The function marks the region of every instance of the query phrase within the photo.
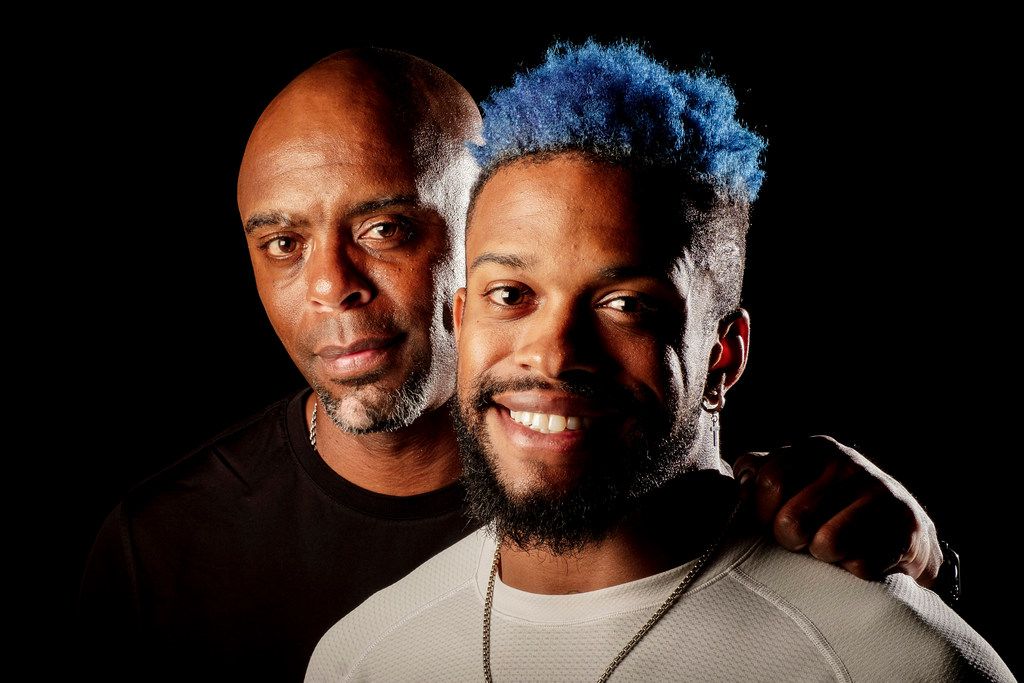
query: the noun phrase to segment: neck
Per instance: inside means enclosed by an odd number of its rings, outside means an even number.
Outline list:
[[[461,473],[455,435],[447,409],[442,407],[426,412],[408,427],[393,432],[356,435],[346,433],[333,424],[321,406],[317,416],[317,451],[326,464],[338,474],[359,487],[378,493],[397,496],[409,496],[437,490],[455,482]],[[316,397],[315,392],[306,402],[306,421],[309,426]]]
[[[591,591],[640,579],[673,568],[699,556],[707,547],[718,539],[735,503],[734,481],[714,471],[699,471],[678,477],[644,501],[643,507],[626,519],[602,540],[588,544],[581,550],[570,555],[557,555],[540,546],[522,548],[508,542],[502,542],[500,571],[502,581],[513,588],[538,594],[563,594]]]

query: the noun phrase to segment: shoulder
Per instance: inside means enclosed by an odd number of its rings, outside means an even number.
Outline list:
[[[447,603],[469,596],[476,601],[477,585],[476,578],[482,555],[487,549],[487,530],[481,529],[436,555],[399,581],[373,595],[331,628],[320,640],[311,658],[306,676],[306,681],[337,680],[355,672],[363,660],[388,637],[415,621],[429,620],[442,611]],[[400,640],[393,637],[387,640],[389,647],[401,646]]]
[[[179,507],[194,499],[215,497],[227,500],[248,493],[266,477],[287,463],[286,457],[290,451],[287,435],[287,407],[300,396],[296,395],[276,402],[225,430],[164,469],[132,488],[121,500],[120,515],[127,521],[134,520],[151,512],[161,513],[166,505]]]
[[[988,643],[936,595],[902,574],[891,575],[881,582],[862,580],[837,567],[817,560],[805,554],[790,552],[763,538],[730,569],[729,579],[791,618],[826,656],[835,656],[855,679],[930,678],[965,680],[1014,680],[1008,669]]]
[[[212,522],[224,523],[238,517],[239,501],[250,494],[259,481],[288,458],[286,415],[290,403],[301,398],[301,393],[290,398],[278,401],[221,433],[176,462],[130,489],[107,516],[98,532],[88,559],[82,590],[82,596],[96,596],[96,604],[107,602],[115,591],[129,585],[137,603],[140,564],[176,566],[182,549],[204,537],[195,533],[196,529],[209,529]]]

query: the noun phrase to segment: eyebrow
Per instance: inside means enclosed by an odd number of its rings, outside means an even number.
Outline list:
[[[483,264],[490,263],[523,270],[527,269],[537,261],[533,258],[527,259],[514,255],[491,252],[486,252],[475,258],[469,270],[472,271]]]
[[[423,206],[418,197],[412,194],[405,194],[375,199],[366,201],[355,206],[345,213],[344,218],[349,219],[359,215],[397,206],[403,206],[417,208],[422,208]]]
[[[249,217],[245,223],[244,228],[247,235],[262,227],[279,225],[284,226],[291,226],[303,224],[304,221],[295,222],[283,213],[275,211],[269,211],[255,214]]]
[[[665,274],[664,270],[649,266],[643,265],[619,265],[602,268],[598,273],[600,278],[606,280],[622,280],[636,278],[663,278]]]
[[[380,198],[363,202],[349,209],[343,216],[343,220],[348,220],[360,215],[398,206],[417,208],[421,208],[422,204],[416,195],[406,194]],[[269,211],[255,214],[247,219],[244,227],[246,234],[250,234],[259,228],[269,226],[300,226],[308,223],[304,220],[294,220],[284,213],[279,211]]]

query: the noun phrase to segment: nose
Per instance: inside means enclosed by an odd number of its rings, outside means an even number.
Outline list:
[[[576,372],[596,372],[599,343],[596,329],[587,313],[571,303],[548,300],[532,313],[518,340],[514,360],[519,367],[536,372],[549,379],[566,379],[569,374]]]
[[[314,246],[307,260],[307,299],[315,310],[321,311],[344,310],[366,305],[375,297],[376,291],[357,255],[350,255],[343,244],[327,244],[318,248]]]

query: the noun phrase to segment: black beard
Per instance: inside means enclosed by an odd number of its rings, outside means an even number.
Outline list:
[[[696,440],[699,403],[676,419],[655,396],[635,395],[619,385],[599,384],[588,376],[586,383],[570,382],[548,383],[532,379],[501,381],[482,376],[476,381],[477,390],[467,402],[461,399],[452,412],[463,463],[463,474],[471,514],[482,523],[493,522],[499,538],[523,549],[542,548],[556,555],[570,555],[580,552],[586,545],[603,540],[626,518],[641,508],[648,497],[681,471]],[[595,399],[604,404],[621,407],[624,413],[638,420],[623,442],[609,443],[591,458],[585,471],[570,489],[559,491],[534,491],[524,494],[511,494],[501,482],[495,466],[496,458],[484,427],[484,415],[493,405],[492,398],[497,392],[548,389]]]

